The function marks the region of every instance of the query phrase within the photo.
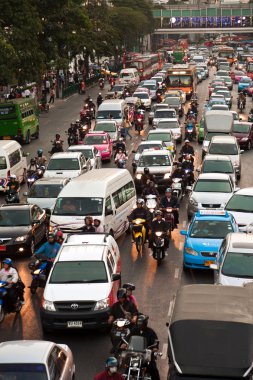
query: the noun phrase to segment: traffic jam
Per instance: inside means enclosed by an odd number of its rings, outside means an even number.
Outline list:
[[[92,379],[139,380],[252,379],[253,273],[253,191],[252,174],[253,118],[253,45],[227,35],[199,45],[189,43],[183,47],[164,48],[152,53],[130,53],[126,55],[123,68],[116,74],[102,68],[99,82],[63,104],[45,108],[39,118],[30,99],[8,99],[0,103],[0,183],[2,194],[0,212],[0,253],[2,265],[0,272],[0,380]]]

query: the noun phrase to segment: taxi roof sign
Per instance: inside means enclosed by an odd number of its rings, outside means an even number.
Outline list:
[[[223,210],[200,210],[199,213],[200,216],[217,215],[215,216],[226,216],[228,215],[227,211]]]

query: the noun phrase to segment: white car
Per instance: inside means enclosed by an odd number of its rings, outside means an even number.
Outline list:
[[[221,173],[204,173],[200,174],[197,180],[193,186],[191,194],[189,195],[189,199],[187,212],[189,220],[198,210],[207,209],[224,209],[229,199],[236,189],[233,181],[230,175]]]
[[[132,151],[133,155],[134,153],[133,163],[137,163],[143,151],[151,149],[158,150],[167,149],[166,143],[160,140],[145,140],[147,141],[143,141],[138,145],[137,149]]]
[[[91,167],[91,169],[100,169],[102,166],[101,154],[100,153],[96,147],[91,145],[71,145],[67,150],[67,152],[81,152],[87,160],[90,159]]]
[[[157,128],[158,123],[163,120],[166,119],[166,120],[169,119],[173,118],[177,119],[176,116],[172,116],[176,114],[176,113],[175,109],[172,109],[168,107],[168,105],[164,106],[166,107],[157,108],[156,106],[155,110],[152,123],[153,128]]]
[[[40,340],[20,340],[18,341],[8,341],[0,343],[0,378],[8,380],[50,380],[54,379],[63,380],[74,380],[75,376],[75,366],[72,353],[69,347],[64,344],[57,344],[52,342]]]
[[[158,123],[157,124],[157,129],[167,129],[171,131],[175,140],[177,143],[181,143],[182,141],[182,128],[180,123],[177,118],[170,118],[166,119],[160,119]]]
[[[244,188],[239,190],[232,195],[230,199],[229,199],[225,208],[227,211],[233,215],[241,231],[246,231],[248,225],[253,222],[253,187]]]
[[[44,178],[54,177],[61,178],[65,177],[71,179],[79,176],[80,175],[85,173],[91,169],[90,161],[85,158],[82,153],[78,152],[72,152],[69,151],[65,152],[61,152],[53,154],[49,161],[47,168],[44,174]]]
[[[147,110],[150,110],[151,108],[151,102],[152,104],[151,98],[148,93],[143,91],[144,92],[139,91],[141,92],[134,92],[133,96],[139,98],[142,102]]]

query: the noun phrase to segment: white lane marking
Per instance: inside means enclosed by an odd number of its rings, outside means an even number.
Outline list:
[[[175,268],[175,272],[174,277],[176,280],[179,276],[179,268]]]
[[[168,344],[166,343],[164,343],[163,346],[161,359],[164,360],[168,357],[167,356]]]
[[[170,301],[169,306],[168,315],[167,313],[168,318],[170,318],[172,313],[173,303],[173,301]]]
[[[179,245],[179,251],[182,251],[183,250],[184,242],[180,242]]]
[[[187,223],[185,219],[182,224],[182,227],[185,228],[186,227],[186,223]]]

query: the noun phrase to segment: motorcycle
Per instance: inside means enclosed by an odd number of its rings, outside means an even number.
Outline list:
[[[28,264],[28,268],[31,270],[32,280],[30,287],[29,287],[32,294],[36,293],[38,287],[43,288],[45,288],[47,278],[46,273],[46,269],[48,265],[48,260],[45,256],[41,255],[39,258],[39,256],[34,260],[33,260]]]
[[[126,168],[126,160],[124,159],[118,159],[120,160],[116,160],[115,162],[117,166],[117,168],[124,169]]]
[[[19,197],[19,193],[15,190],[7,190],[7,194],[5,196],[5,200],[6,204],[19,203],[20,203]]]
[[[101,78],[99,81],[99,85],[100,89],[104,89],[105,82],[104,79]]]
[[[40,178],[38,174],[37,170],[28,170],[27,173],[27,185],[29,189],[34,183],[34,182]]]
[[[173,208],[169,207],[165,208],[167,209],[162,209],[164,216],[165,221],[167,222],[169,233],[169,238],[171,238],[171,234],[175,227],[175,221],[173,212]]]
[[[237,106],[240,111],[240,113],[242,113],[244,108],[245,108],[245,104],[244,104],[243,100],[239,100],[237,104]]]
[[[130,335],[131,331],[128,326],[130,325],[130,321],[127,319],[121,318],[117,318],[113,323],[113,327],[111,331],[111,339],[113,347],[112,348],[111,353],[115,355],[117,357],[119,356],[123,348],[122,345],[125,346],[125,344],[123,340],[123,339],[127,340]]]
[[[144,125],[144,115],[140,113],[139,115],[138,113],[135,123],[135,130],[140,134],[143,129]]]
[[[178,200],[179,201],[181,200],[183,195],[182,186],[182,178],[173,178],[172,180],[172,184],[171,186],[173,194]]]
[[[150,195],[152,194],[145,196],[146,200],[146,208],[152,213],[154,212],[157,207],[157,196],[155,195]]]
[[[185,140],[189,139],[187,140],[192,141],[194,137],[194,125],[191,123],[187,123],[185,133]]]
[[[146,237],[146,229],[145,224],[146,220],[139,218],[138,218],[132,221],[132,234],[135,245],[138,253],[141,253],[143,247],[145,243]]]
[[[8,305],[8,303],[6,303],[6,297],[8,287],[10,286],[8,282],[4,281],[0,281],[0,323],[2,323],[4,319],[6,314],[11,313],[18,313],[21,311],[23,304],[20,299],[19,295],[17,295],[17,297],[15,305]],[[18,290],[17,288],[17,292],[18,294]]]
[[[77,134],[72,132],[70,133],[69,134],[66,130],[66,134],[68,134],[68,142],[69,146],[76,145],[78,144],[78,136]]]
[[[124,338],[122,339],[125,344],[127,348],[120,353],[120,357],[118,358],[120,367],[126,368],[124,376],[126,380],[151,380],[151,377],[148,372],[147,368],[150,363],[152,359],[152,350],[158,346],[159,342],[158,340],[152,345],[147,347],[146,339],[142,336],[137,336],[133,335],[130,338],[128,343]],[[162,353],[156,352],[153,354],[157,357],[162,355]]]
[[[157,260],[158,265],[160,265],[165,256],[165,243],[164,232],[158,231],[154,233],[154,238],[152,246],[152,255],[155,260]]]
[[[61,140],[51,140],[51,142],[53,145],[51,151],[48,152],[52,155],[55,153],[59,152],[63,152],[63,141]]]
[[[49,111],[49,104],[46,102],[40,102],[39,105],[39,110],[40,112],[44,112],[48,113]]]

